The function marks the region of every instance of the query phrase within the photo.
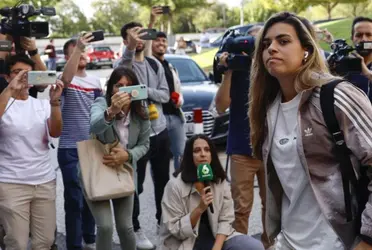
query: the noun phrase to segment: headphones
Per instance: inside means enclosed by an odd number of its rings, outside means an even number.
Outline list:
[[[304,53],[304,59],[306,60],[308,58],[309,54],[308,50],[307,52],[306,50]]]

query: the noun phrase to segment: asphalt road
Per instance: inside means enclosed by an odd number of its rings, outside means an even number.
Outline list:
[[[149,170],[151,165],[148,165],[146,178],[144,185],[144,191],[140,196],[140,204],[141,210],[139,219],[141,224],[141,226],[147,236],[155,245],[158,244],[158,238],[156,232],[155,206],[154,193],[154,188]],[[56,152],[56,148],[51,151],[52,164],[57,170],[57,199],[56,203],[57,209],[57,218],[58,240],[58,246],[60,250],[66,249],[65,244],[65,220],[64,205],[63,192],[64,188],[61,173],[58,167]],[[262,232],[261,217],[260,200],[257,187],[255,190],[255,198],[250,219],[249,228],[249,235],[255,235]],[[102,69],[100,70],[96,70],[88,71],[89,74],[95,75],[101,78],[107,78],[113,69]],[[220,149],[219,157],[224,167],[227,159],[223,149]],[[113,237],[113,241],[115,245],[114,249],[121,249],[118,245],[119,241],[115,230]],[[40,98],[48,98],[48,92],[46,89],[45,93],[40,94]],[[173,171],[173,161],[170,166],[171,174]]]

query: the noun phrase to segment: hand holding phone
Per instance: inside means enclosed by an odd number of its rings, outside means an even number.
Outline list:
[[[157,32],[156,29],[142,29],[139,35],[140,37],[140,39],[145,40],[155,40],[157,36]],[[147,33],[142,35],[141,34],[141,33]]]
[[[119,91],[128,93],[131,97],[131,100],[134,101],[140,100],[144,100],[148,98],[148,95],[147,86],[143,85],[133,85],[135,86],[131,86],[123,87],[119,88]]]

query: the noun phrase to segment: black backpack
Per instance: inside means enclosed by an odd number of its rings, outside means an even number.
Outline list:
[[[145,56],[146,61],[147,60],[151,67],[157,75],[159,68],[157,62],[155,61],[156,60],[149,57]]]
[[[347,219],[347,223],[352,220],[352,202],[349,188],[351,184],[355,191],[358,205],[356,230],[358,235],[360,234],[361,222],[361,216],[366,206],[369,196],[368,185],[370,180],[369,179],[366,172],[368,166],[360,166],[360,178],[357,180],[351,161],[350,156],[352,153],[345,143],[343,133],[340,129],[339,124],[334,111],[334,90],[337,84],[346,80],[341,79],[337,79],[326,84],[321,87],[320,98],[321,110],[322,110],[324,119],[328,129],[332,136],[335,142],[335,148],[334,153],[337,157],[339,159],[343,185],[345,206]]]

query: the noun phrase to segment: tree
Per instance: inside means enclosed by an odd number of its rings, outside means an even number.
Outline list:
[[[135,6],[132,1],[124,0],[110,0],[100,1],[98,0],[93,2],[92,6],[95,11],[95,14],[91,21],[92,26],[95,30],[102,29],[106,32],[111,34],[120,35],[120,30],[122,26],[126,23],[131,21],[136,20],[139,14],[139,6]]]
[[[362,15],[368,14],[368,9],[370,5],[372,8],[372,2],[365,1],[367,2],[355,3],[345,4],[345,6],[342,10],[342,12],[345,16],[349,16],[356,17]]]
[[[88,23],[87,19],[76,4],[71,0],[61,0],[56,6],[57,16],[51,18],[50,21],[51,29],[53,33],[52,36],[57,37],[70,37],[79,33],[82,31],[90,31],[91,29]]]
[[[353,4],[366,2],[370,0],[310,0],[309,3],[315,5],[321,5],[325,7],[327,11],[328,16],[328,20],[332,19],[332,12],[337,5],[343,3],[353,3]]]

